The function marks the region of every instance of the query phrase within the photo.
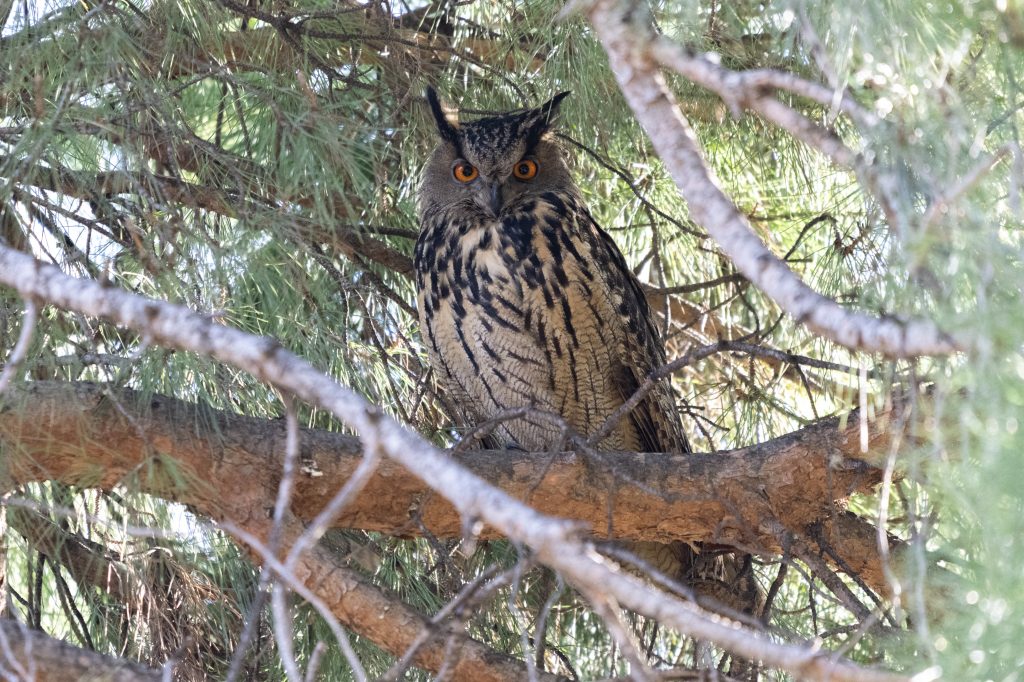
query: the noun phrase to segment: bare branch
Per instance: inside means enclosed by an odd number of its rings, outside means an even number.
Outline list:
[[[1011,144],[1006,144],[996,150],[993,154],[984,156],[966,173],[962,179],[941,196],[935,199],[928,207],[922,219],[923,229],[927,230],[937,221],[942,214],[946,213],[955,202],[999,163],[1013,153],[1013,148]]]
[[[150,173],[133,173],[125,171],[91,172],[37,165],[14,178],[18,184],[46,190],[81,199],[92,200],[98,196],[135,195],[141,192],[159,199],[232,217],[244,216],[257,224],[278,229],[284,226],[303,242],[317,244],[329,244],[332,249],[349,258],[358,255],[406,276],[412,272],[412,259],[382,242],[362,233],[360,227],[337,224],[327,227],[297,215],[292,215],[285,221],[281,221],[281,207],[267,204],[261,199],[252,200],[237,193],[217,187],[186,182],[176,178]],[[0,165],[7,163],[8,158],[0,155]]]
[[[337,620],[344,620],[354,629],[397,656],[416,646],[412,659],[418,666],[437,672],[447,666],[453,670],[454,679],[477,680],[484,682],[504,682],[511,679],[521,679],[526,673],[526,666],[521,662],[494,651],[457,631],[447,631],[436,627],[432,620],[372,585],[357,573],[343,566],[338,558],[319,546],[300,556],[293,571],[272,555],[256,535],[230,522],[224,522],[223,527],[248,546],[254,555],[266,564],[294,590],[318,610],[335,632],[344,651],[346,637],[337,625]],[[441,645],[439,640],[445,637],[456,644],[457,655],[451,655],[450,647]],[[540,682],[553,682],[562,678],[552,675],[543,675]],[[299,536],[292,522],[291,537]],[[259,532],[261,524],[255,523]]]
[[[718,94],[736,111],[749,106],[757,107],[753,100],[769,97],[764,94],[775,89],[785,90],[828,107],[835,105],[859,124],[865,127],[874,127],[880,122],[876,115],[865,109],[846,93],[840,93],[838,101],[834,90],[787,72],[773,69],[760,69],[738,72],[723,67],[708,55],[698,55],[671,41],[659,36],[651,44],[651,54],[662,65],[672,69],[694,82]]]
[[[677,105],[663,78],[651,46],[657,40],[648,26],[639,27],[634,24],[636,14],[643,14],[634,4],[627,8],[615,0],[599,0],[589,5],[589,17],[609,56],[612,67],[623,93],[686,200],[692,215],[714,238],[740,271],[798,321],[814,331],[848,348],[896,357],[913,357],[923,355],[947,355],[965,348],[965,344],[943,332],[932,322],[924,319],[899,320],[891,317],[877,317],[846,309],[809,288],[787,265],[767,248],[732,201],[723,193],[706,165],[694,132]]]
[[[304,677],[300,672],[296,661],[293,641],[294,633],[291,626],[293,617],[285,600],[286,596],[285,590],[281,582],[276,582],[272,590],[271,601],[274,638],[279,651],[279,657],[285,670],[289,682],[300,682]]]
[[[511,581],[515,571],[509,570],[495,577],[496,567],[492,566],[465,585],[455,597],[445,604],[431,619],[432,630],[423,630],[417,638],[389,669],[377,679],[381,682],[395,682],[403,676],[421,647],[436,635],[436,629],[443,626],[445,622],[470,602],[477,602],[484,596],[488,596]]]
[[[132,590],[142,589],[134,582],[130,569],[105,547],[78,534],[65,531],[36,510],[10,500],[5,503],[11,530],[24,536],[32,547],[69,571],[75,582],[82,586],[92,586],[119,598],[125,598]]]
[[[773,69],[759,69],[741,72],[732,71],[721,66],[711,56],[694,54],[676,43],[661,36],[655,36],[650,44],[650,54],[658,62],[719,95],[737,115],[744,109],[751,109],[811,147],[823,153],[838,166],[854,169],[876,195],[889,220],[896,226],[902,222],[890,189],[891,183],[873,166],[852,150],[831,130],[821,126],[777,98],[773,90],[785,90],[845,113],[863,128],[872,128],[881,122],[876,116],[859,105],[848,93],[831,89],[789,73]]]
[[[272,555],[277,554],[294,485],[295,471],[299,453],[298,419],[291,396],[286,395],[284,399],[286,414],[286,444],[283,467],[273,514],[273,523],[269,536],[267,550]],[[275,582],[272,589],[271,602],[273,616],[272,624],[275,641],[278,647],[280,659],[290,682],[299,682],[303,677],[300,673],[294,652],[293,632],[290,626],[292,618],[285,600],[286,596],[284,586],[279,582]],[[261,571],[261,587],[268,564],[264,561]],[[366,679],[364,673],[361,679]]]
[[[636,640],[623,623],[615,603],[606,594],[589,592],[585,595],[597,614],[601,616],[611,636],[630,665],[630,678],[635,682],[647,682],[655,678],[653,672],[645,662],[644,657]]]

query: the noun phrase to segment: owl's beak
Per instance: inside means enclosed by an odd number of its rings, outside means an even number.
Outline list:
[[[485,186],[486,198],[486,205],[496,218],[499,214],[503,204],[502,187],[500,182],[496,181],[492,181]]]

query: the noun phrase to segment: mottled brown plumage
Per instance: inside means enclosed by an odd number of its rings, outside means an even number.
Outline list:
[[[421,232],[415,254],[422,331],[441,385],[469,423],[480,423],[507,409],[529,406],[561,417],[578,433],[589,436],[628,398],[651,371],[665,363],[663,346],[641,288],[612,239],[598,226],[587,209],[549,130],[563,94],[537,109],[460,124],[445,117],[435,97],[431,99],[442,139],[425,169],[420,199]],[[663,382],[599,444],[601,448],[655,452],[689,452],[670,384]],[[555,446],[560,432],[556,423],[536,416],[503,422],[495,432],[504,444],[539,451]],[[534,176],[520,179],[517,165],[534,163]],[[473,180],[461,181],[459,175],[467,163],[476,171]]]
[[[419,313],[423,335],[442,391],[466,426],[478,425],[514,408],[527,407],[562,418],[577,433],[588,436],[597,431],[653,370],[665,363],[664,348],[640,285],[613,240],[591,217],[550,130],[564,93],[535,109],[460,124],[446,115],[432,89],[427,93],[441,139],[424,170],[419,200],[421,229],[415,252]],[[684,542],[662,543],[630,543],[629,549],[662,572],[691,585],[700,594],[715,597],[735,609],[755,613],[761,597],[746,557],[696,553]],[[664,380],[597,446],[607,450],[685,453],[690,451],[670,384]],[[561,431],[557,422],[533,415],[500,422],[494,432],[500,444],[540,452],[560,445]]]

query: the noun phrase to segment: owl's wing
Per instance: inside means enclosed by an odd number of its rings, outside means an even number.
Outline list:
[[[583,224],[578,226],[590,248],[593,261],[598,264],[614,310],[605,323],[616,326],[616,336],[620,339],[621,351],[613,361],[618,365],[611,368],[623,401],[630,398],[652,371],[667,363],[664,348],[651,310],[640,283],[630,269],[614,241],[596,222],[585,208],[580,213]],[[658,383],[648,395],[628,416],[640,439],[642,449],[649,452],[687,453],[691,451],[677,411],[675,394],[670,382],[667,378]]]

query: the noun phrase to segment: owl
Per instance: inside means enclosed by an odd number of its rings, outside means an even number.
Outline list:
[[[561,93],[537,108],[462,123],[445,112],[434,90],[426,93],[440,140],[423,170],[418,206],[421,230],[414,250],[420,326],[442,392],[467,427],[493,421],[498,444],[537,452],[559,446],[565,424],[583,437],[595,433],[655,369],[666,363],[664,347],[641,286],[612,238],[593,220],[553,133],[560,104],[569,93]],[[756,614],[763,599],[751,571],[750,556],[697,552],[685,543],[632,542],[627,548],[658,570],[739,611]],[[663,380],[596,446],[605,450],[690,453],[671,385]],[[521,407],[532,408],[525,416],[507,420],[495,419]],[[751,669],[736,663],[734,673]]]
[[[427,96],[440,139],[423,172],[419,201],[420,232],[414,254],[421,328],[441,388],[467,425],[482,423],[509,409],[533,407],[528,416],[499,423],[493,433],[502,445],[533,451],[547,450],[559,443],[562,421],[582,436],[589,436],[632,395],[650,372],[665,363],[664,348],[642,289],[613,240],[594,220],[573,180],[562,151],[553,134],[559,106],[568,93],[561,93],[537,108],[461,123],[445,112],[435,92],[429,88]],[[662,382],[597,445],[602,449],[649,452],[690,452],[669,382]]]

